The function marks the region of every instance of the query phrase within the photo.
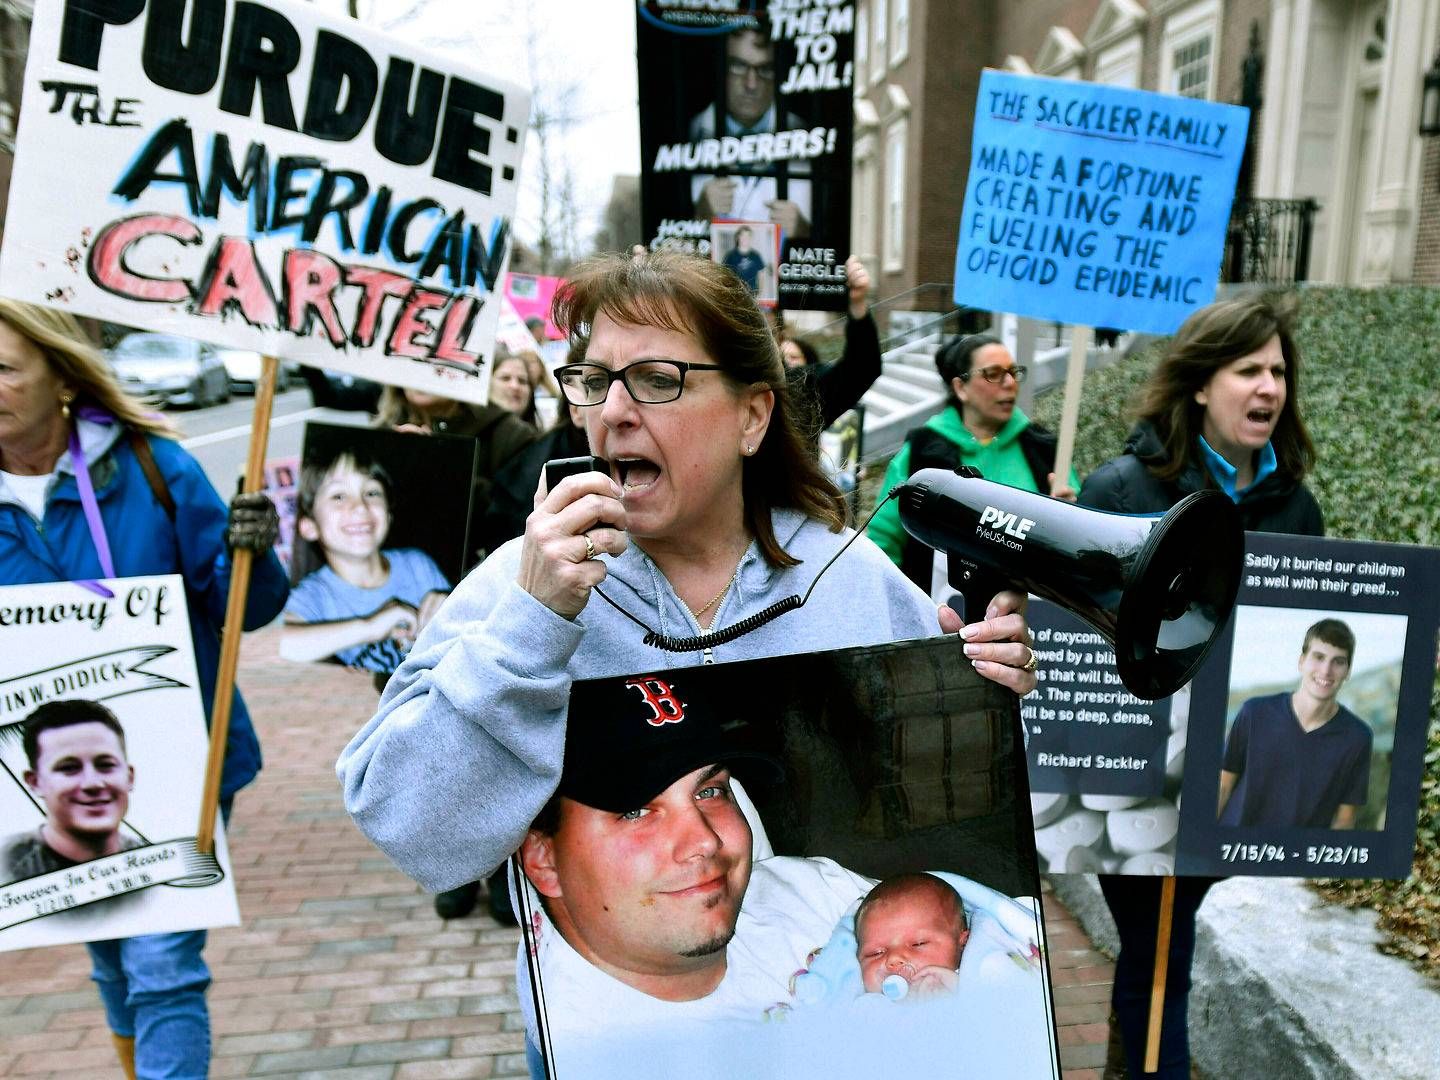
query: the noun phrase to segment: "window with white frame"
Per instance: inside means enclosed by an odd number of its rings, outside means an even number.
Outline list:
[[[886,132],[885,145],[884,250],[884,267],[887,272],[897,272],[903,268],[904,256],[906,143],[908,130],[908,121],[903,117],[894,120]]]
[[[878,83],[884,80],[887,53],[888,9],[887,0],[874,0],[873,15],[873,46],[872,83]]]
[[[1212,39],[1207,35],[1192,40],[1174,51],[1173,56],[1174,70],[1172,80],[1172,91],[1180,96],[1206,98],[1210,79]]]
[[[862,94],[869,77],[869,25],[867,8],[862,4],[857,7],[854,37],[854,85],[857,97]]]
[[[1220,20],[1220,5],[1218,0],[1201,0],[1172,13],[1165,22],[1160,56],[1159,89],[1164,92],[1195,98],[1212,99],[1216,88],[1214,72]]]
[[[892,65],[898,65],[908,57],[908,43],[910,23],[910,0],[893,0],[893,19],[891,31],[890,61]]]

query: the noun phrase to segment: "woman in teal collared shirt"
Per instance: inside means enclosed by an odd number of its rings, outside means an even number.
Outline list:
[[[1300,355],[1292,334],[1294,304],[1291,298],[1252,296],[1215,303],[1193,314],[1178,331],[1139,394],[1136,423],[1122,455],[1097,469],[1081,488],[1079,503],[1104,510],[1138,514],[1163,512],[1191,492],[1205,488],[1223,490],[1236,503],[1246,530],[1323,536],[1323,518],[1315,499],[1302,480],[1314,463],[1315,449],[1298,411]],[[1141,1076],[1154,962],[1161,879],[1102,875],[1100,883],[1122,939],[1112,996],[1112,1052],[1105,1080],[1125,1076],[1120,1049],[1132,1075]],[[1158,1074],[1159,1080],[1184,1080],[1190,1076],[1186,1009],[1198,907],[1215,878],[1177,878]]]

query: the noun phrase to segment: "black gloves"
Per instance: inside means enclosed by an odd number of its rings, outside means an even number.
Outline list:
[[[237,494],[230,502],[228,521],[225,534],[226,547],[230,550],[245,549],[257,553],[263,553],[274,545],[278,536],[279,520],[276,508],[266,495],[257,492]]]

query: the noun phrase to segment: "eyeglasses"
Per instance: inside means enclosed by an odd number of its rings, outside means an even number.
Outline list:
[[[599,364],[584,363],[564,366],[555,369],[554,374],[568,403],[582,407],[600,405],[607,399],[611,385],[620,380],[634,401],[647,404],[664,403],[679,399],[683,390],[687,371],[723,371],[722,366],[661,359],[644,359],[614,371]]]
[[[974,376],[978,376],[992,384],[1002,384],[1007,376],[1014,377],[1017,386],[1025,381],[1028,369],[1023,365],[1006,366],[1002,365],[991,365],[977,370],[973,370],[959,376],[961,380],[967,382]]]
[[[775,73],[774,64],[751,64],[737,58],[727,58],[726,69],[729,75],[741,79],[752,73],[760,80],[767,81],[773,81]]]

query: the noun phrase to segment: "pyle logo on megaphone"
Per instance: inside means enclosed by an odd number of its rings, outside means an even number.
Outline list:
[[[1025,540],[1036,521],[1019,517],[1016,513],[1002,510],[987,504],[980,515],[978,532],[985,537],[1018,549],[1020,545],[1005,539],[1007,535],[1021,541]]]

